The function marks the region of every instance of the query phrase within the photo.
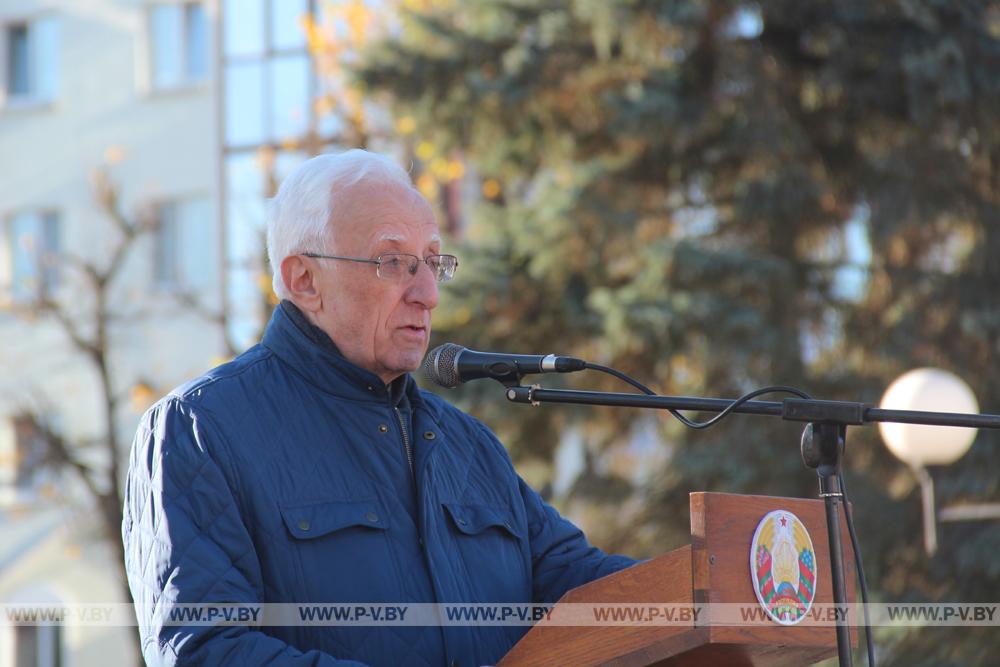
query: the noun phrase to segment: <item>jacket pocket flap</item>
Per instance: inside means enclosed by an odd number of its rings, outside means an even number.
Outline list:
[[[388,517],[377,498],[358,500],[339,500],[280,506],[280,510],[285,524],[292,536],[299,539],[309,539],[319,537],[349,527],[362,527],[385,530],[388,526]]]
[[[519,532],[515,529],[512,515],[508,510],[504,509],[481,505],[469,505],[457,503],[443,503],[457,529],[464,534],[473,535],[478,534],[491,527],[496,527],[516,538],[520,537]]]

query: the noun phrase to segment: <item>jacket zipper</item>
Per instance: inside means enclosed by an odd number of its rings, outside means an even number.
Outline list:
[[[405,452],[412,478],[415,480],[415,474],[414,470],[412,450],[408,434],[402,414],[398,407],[394,408],[401,430]]]

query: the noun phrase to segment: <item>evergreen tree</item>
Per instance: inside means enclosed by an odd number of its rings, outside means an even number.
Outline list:
[[[893,2],[780,0],[760,4],[711,0],[458,0],[407,4],[400,30],[368,52],[356,75],[369,93],[387,95],[398,116],[412,126],[426,158],[462,154],[483,192],[464,232],[461,273],[436,318],[437,338],[488,349],[566,353],[617,367],[665,393],[734,397],[764,384],[796,385],[821,398],[878,401],[883,388],[905,369],[930,364],[954,371],[971,383],[985,412],[1000,412],[1000,375],[988,372],[1000,351],[1000,310],[995,293],[1000,266],[1000,4],[923,0]],[[458,395],[491,423],[526,469],[547,469],[566,432],[581,433],[587,447],[585,470],[566,502],[590,509],[590,527],[605,545],[637,553],[661,551],[687,539],[687,492],[705,490],[815,497],[815,478],[798,460],[798,426],[760,417],[733,416],[707,432],[688,432],[664,415],[656,417],[658,440],[669,459],[659,475],[635,475],[617,464],[641,444],[651,417],[636,410],[507,407],[498,386],[478,382]],[[941,552],[931,560],[922,553],[918,494],[909,471],[889,456],[871,428],[850,430],[847,459],[861,542],[877,600],[996,600],[1000,591],[1000,527],[984,523],[943,527]],[[879,633],[893,664],[980,664],[1000,643],[995,635],[951,628],[935,632]],[[997,499],[998,436],[983,432],[967,458],[940,474],[943,501]],[[613,379],[586,373],[544,384],[623,390]]]

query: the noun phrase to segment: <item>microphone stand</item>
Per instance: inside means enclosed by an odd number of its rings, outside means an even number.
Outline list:
[[[852,667],[850,625],[846,622],[847,598],[840,524],[840,510],[843,503],[843,493],[839,479],[846,442],[847,426],[884,422],[1000,429],[1000,415],[952,413],[883,409],[856,402],[787,398],[780,402],[750,400],[736,407],[732,412],[780,417],[788,421],[807,422],[799,449],[805,465],[816,470],[819,478],[819,496],[824,502],[828,534],[834,601],[839,614],[836,633],[840,667]],[[726,399],[682,397],[571,390],[545,389],[539,386],[514,386],[513,382],[505,382],[507,400],[537,406],[544,402],[619,407],[633,407],[705,412],[722,412],[734,402]]]

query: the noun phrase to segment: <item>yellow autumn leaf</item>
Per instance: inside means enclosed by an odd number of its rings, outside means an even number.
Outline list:
[[[437,181],[430,173],[423,173],[417,180],[417,186],[419,190],[424,197],[430,200],[436,199],[437,193]]]
[[[482,192],[484,196],[489,199],[494,199],[499,196],[502,190],[500,183],[495,179],[490,178],[485,181],[482,186]]]
[[[423,161],[428,161],[433,157],[435,150],[433,144],[427,141],[421,141],[417,146],[415,152],[418,158]]]
[[[448,161],[443,158],[434,158],[430,163],[430,171],[437,179],[443,181],[448,179]]]
[[[411,116],[407,115],[399,119],[396,124],[397,132],[405,136],[413,133],[416,128],[416,120]]]
[[[448,162],[446,173],[447,180],[458,180],[464,177],[465,173],[465,168],[463,163],[458,160],[452,160]]]
[[[124,147],[117,145],[106,147],[104,154],[104,161],[106,165],[111,166],[121,163],[125,158],[127,153]]]

